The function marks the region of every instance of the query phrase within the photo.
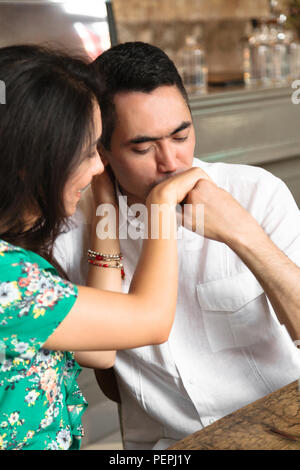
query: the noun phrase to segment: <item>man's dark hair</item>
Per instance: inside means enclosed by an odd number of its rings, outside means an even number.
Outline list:
[[[64,54],[36,46],[26,45],[0,48],[0,79],[4,81],[6,86],[6,105],[0,105],[0,239],[35,252],[39,254],[55,265],[52,253],[53,244],[66,220],[63,191],[70,174],[77,168],[83,158],[82,150],[94,137],[93,112],[98,92],[98,77],[94,76],[88,64],[83,61]],[[37,213],[36,223],[28,229],[26,222],[26,214]]]
[[[109,149],[116,119],[116,114],[114,104],[114,96],[120,92],[133,92],[137,91],[149,93],[161,86],[168,85],[176,85],[188,105],[188,97],[180,76],[173,62],[162,50],[155,46],[141,42],[127,42],[113,47],[101,54],[92,64],[99,76],[106,86],[106,90],[99,99],[102,117],[102,137],[101,141],[104,148]]]

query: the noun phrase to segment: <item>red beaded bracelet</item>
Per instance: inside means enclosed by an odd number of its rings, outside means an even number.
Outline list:
[[[121,256],[117,258],[112,258],[108,256],[110,255],[95,255],[92,259],[98,260],[99,262],[99,260],[110,261],[123,260],[123,257]]]
[[[117,265],[111,265],[104,263],[98,263],[94,260],[90,259],[88,259],[88,263],[92,264],[93,265],[98,267],[111,268],[116,268],[121,269],[121,275],[122,279],[125,279],[125,271],[123,265],[117,261],[116,264]]]

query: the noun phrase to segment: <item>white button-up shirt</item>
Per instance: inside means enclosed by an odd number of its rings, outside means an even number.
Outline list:
[[[188,435],[199,430],[226,415],[284,386],[300,377],[300,353],[284,327],[279,322],[262,288],[254,276],[236,254],[224,244],[204,238],[179,226],[178,233],[179,289],[176,314],[169,340],[161,345],[149,346],[118,352],[115,367],[122,403],[122,424],[126,449],[164,449]],[[195,158],[193,166],[199,166],[207,172],[216,184],[226,190],[247,210],[251,213],[278,247],[300,267],[300,215],[299,210],[289,190],[281,180],[262,169],[243,165],[216,163],[205,163]],[[56,253],[59,260],[65,268],[73,282],[83,284],[87,273],[86,251],[89,247],[91,214],[91,194],[87,192],[76,215],[77,228],[60,238]],[[139,239],[120,239],[126,276],[123,288],[127,292],[139,257],[143,240]],[[120,228],[124,234],[129,227],[136,234],[138,229],[143,231],[143,224],[135,220],[127,206],[123,204],[120,213]]]

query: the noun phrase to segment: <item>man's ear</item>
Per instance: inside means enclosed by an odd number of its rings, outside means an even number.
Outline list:
[[[112,170],[109,162],[108,153],[109,153],[100,142],[98,145],[98,151],[105,169],[109,176],[112,182],[114,183],[115,179],[115,176]]]

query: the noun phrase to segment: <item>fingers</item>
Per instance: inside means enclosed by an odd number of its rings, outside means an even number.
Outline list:
[[[97,204],[106,203],[110,203],[115,204],[116,200],[114,184],[109,173],[108,168],[110,167],[106,167],[106,169],[99,175],[95,175],[92,180],[92,188],[94,199]]]
[[[177,204],[182,202],[188,194],[194,187],[200,179],[206,179],[211,181],[211,178],[200,168],[191,168],[186,171],[169,178],[156,186],[152,190],[147,199],[149,203],[153,200],[158,201],[158,203],[166,202],[169,204]]]
[[[200,168],[191,168],[185,172],[180,174],[175,177],[174,182],[176,186],[177,198],[177,203],[180,203],[195,186],[200,181],[204,179],[210,181],[212,181],[210,177]]]

